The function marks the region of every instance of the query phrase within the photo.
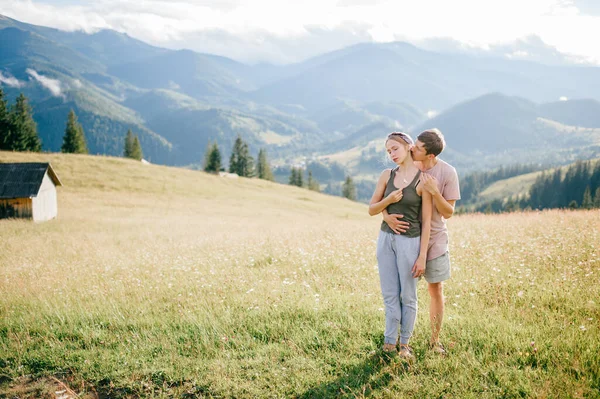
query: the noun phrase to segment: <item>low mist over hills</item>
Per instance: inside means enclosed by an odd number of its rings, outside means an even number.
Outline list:
[[[305,158],[317,158],[341,152],[355,155],[332,157],[348,167],[348,173],[363,174],[381,166],[380,149],[371,143],[393,130],[405,130],[414,134],[426,128],[438,127],[445,133],[449,146],[444,156],[460,169],[486,168],[528,157],[530,161],[566,162],[574,157],[598,157],[600,118],[600,68],[542,64],[454,52],[437,52],[425,50],[406,43],[364,43],[321,55],[300,63],[289,65],[248,65],[223,57],[186,50],[171,50],[155,47],[117,32],[105,30],[92,34],[69,32],[27,24],[0,15],[0,84],[10,104],[21,91],[30,99],[44,150],[59,151],[69,109],[75,110],[86,133],[91,153],[121,155],[124,135],[128,129],[139,135],[146,158],[158,163],[187,165],[201,162],[207,143],[215,139],[227,154],[238,134],[247,140],[254,155],[263,147],[279,164]],[[365,170],[370,158],[379,160]]]

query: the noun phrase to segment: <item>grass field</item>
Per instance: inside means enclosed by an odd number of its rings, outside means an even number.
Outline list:
[[[600,398],[600,248],[600,211],[554,211],[492,215],[463,215],[450,219],[453,276],[446,286],[446,320],[442,336],[450,355],[441,358],[428,351],[428,298],[424,281],[419,283],[420,311],[412,343],[418,360],[412,365],[381,353],[384,319],[375,256],[379,218],[369,218],[365,205],[296,188],[256,180],[219,178],[199,172],[156,166],[109,157],[0,153],[0,162],[50,160],[65,186],[59,188],[59,219],[40,224],[16,220],[0,220],[0,397],[15,398],[132,398],[136,397],[303,398],[337,397],[472,398]]]

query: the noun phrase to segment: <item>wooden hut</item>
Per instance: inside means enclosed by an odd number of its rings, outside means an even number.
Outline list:
[[[27,218],[37,222],[50,220],[57,216],[57,199],[56,186],[63,186],[58,177],[49,163],[0,163],[0,218]]]

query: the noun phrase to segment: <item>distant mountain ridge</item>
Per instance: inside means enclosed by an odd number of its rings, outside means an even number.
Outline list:
[[[406,43],[363,43],[318,56],[301,63],[289,65],[248,65],[223,57],[186,50],[168,50],[149,45],[124,34],[107,30],[94,33],[68,32],[27,24],[0,15],[0,83],[10,102],[21,91],[32,103],[45,150],[58,151],[70,107],[79,114],[93,153],[120,154],[122,140],[128,128],[139,134],[146,154],[155,162],[183,165],[200,162],[208,140],[217,140],[226,152],[238,134],[248,141],[254,154],[263,147],[276,157],[288,159],[359,148],[380,137],[388,130],[400,129],[414,133],[429,127],[439,127],[447,135],[449,146],[446,155],[459,165],[477,165],[481,167],[526,156],[513,150],[547,151],[557,157],[593,156],[596,149],[596,130],[600,125],[600,67],[549,66],[530,62],[476,57],[466,54],[447,54],[428,51]],[[573,100],[556,102],[562,96]],[[474,154],[482,162],[472,162]]]
[[[600,128],[600,103],[594,100],[576,101],[563,101],[539,105],[523,98],[507,96],[499,93],[492,93],[459,104],[421,124],[415,131],[421,131],[433,126],[447,132],[446,136],[452,148],[465,152],[474,152],[489,153],[515,149],[541,147],[566,144],[564,138],[558,138],[554,141],[549,139],[549,126],[540,118],[545,118],[567,126],[583,126],[572,122],[581,121],[589,128]],[[600,137],[593,133],[587,141],[580,142],[583,145],[600,144]]]

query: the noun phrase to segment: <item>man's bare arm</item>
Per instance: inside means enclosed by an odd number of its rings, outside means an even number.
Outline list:
[[[393,231],[397,234],[401,234],[406,232],[410,226],[409,222],[402,220],[405,216],[401,214],[389,214],[385,208],[382,212],[383,219]]]

